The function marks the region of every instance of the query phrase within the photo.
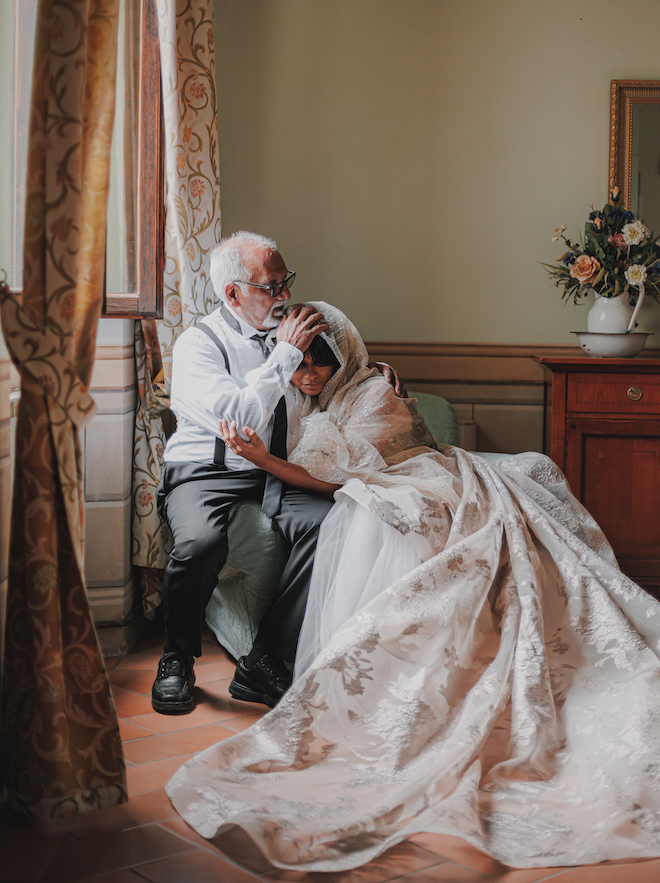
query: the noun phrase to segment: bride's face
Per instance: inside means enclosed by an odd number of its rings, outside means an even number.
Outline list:
[[[303,361],[293,375],[291,382],[295,386],[305,394],[311,396],[318,396],[325,386],[335,370],[334,366],[330,365],[326,366],[319,366],[314,362],[310,351],[308,350],[304,355]]]

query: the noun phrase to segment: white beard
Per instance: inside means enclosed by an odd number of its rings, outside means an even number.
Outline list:
[[[268,329],[277,328],[283,317],[284,304],[274,304],[266,317],[263,321],[263,328]],[[276,310],[280,310],[280,315],[276,316],[272,314]]]

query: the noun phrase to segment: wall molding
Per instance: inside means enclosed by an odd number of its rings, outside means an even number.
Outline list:
[[[90,390],[99,389],[107,390],[114,389],[120,389],[124,390],[131,387],[135,384],[135,367],[134,344],[132,343],[121,345],[97,345],[94,366],[90,386]]]
[[[536,360],[540,357],[578,357],[584,355],[578,346],[550,344],[502,344],[469,342],[459,343],[406,342],[400,341],[367,341],[366,345],[371,359],[375,361],[385,361],[392,365],[407,383],[434,383],[525,384],[542,384],[544,376],[541,364]],[[660,358],[660,348],[648,348],[643,351],[639,358]]]
[[[134,344],[131,342],[123,345],[105,345],[97,344],[96,349],[96,353],[95,360],[117,360],[133,358],[134,352]]]

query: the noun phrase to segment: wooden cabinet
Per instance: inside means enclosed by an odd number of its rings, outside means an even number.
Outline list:
[[[552,393],[551,457],[564,472],[574,493],[597,520],[613,547],[622,570],[655,595],[660,597],[660,359],[541,358]]]

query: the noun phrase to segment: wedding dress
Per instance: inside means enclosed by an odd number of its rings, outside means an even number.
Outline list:
[[[294,683],[279,705],[250,729],[204,751],[179,769],[166,788],[174,805],[187,822],[207,839],[236,824],[248,833],[275,867],[338,872],[359,866],[400,841],[424,831],[461,837],[505,864],[516,867],[559,866],[660,855],[660,604],[623,575],[601,530],[571,494],[560,471],[542,455],[507,457],[494,464],[452,446],[436,450],[412,402],[401,402],[366,366],[367,354],[357,332],[341,313],[323,304],[331,342],[343,365],[320,396],[317,410],[299,398],[300,425],[293,425],[291,459],[328,481],[345,482],[322,529]]]

